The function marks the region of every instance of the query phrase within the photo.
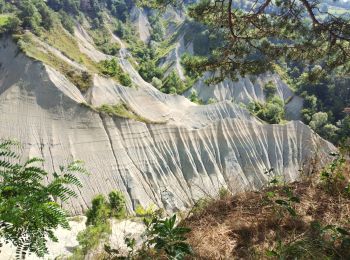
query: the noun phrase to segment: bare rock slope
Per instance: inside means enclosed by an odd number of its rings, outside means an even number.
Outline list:
[[[283,174],[287,180],[297,179],[298,170],[308,164],[316,150],[321,154],[331,151],[334,147],[316,135],[305,125],[297,121],[290,122],[284,125],[267,125],[255,119],[245,109],[226,101],[206,106],[195,105],[183,96],[174,96],[161,93],[149,84],[143,81],[121,55],[119,58],[124,70],[128,70],[133,82],[137,82],[137,88],[122,87],[111,80],[95,75],[93,87],[84,95],[59,72],[40,62],[32,60],[20,52],[11,40],[1,40],[0,48],[0,138],[15,138],[22,142],[24,156],[39,156],[45,159],[44,167],[50,171],[58,170],[58,166],[77,159],[85,161],[87,169],[91,172],[91,176],[81,176],[84,186],[79,192],[79,198],[72,200],[67,207],[73,214],[79,214],[87,208],[93,196],[99,193],[105,194],[114,189],[122,191],[126,196],[128,209],[132,210],[138,204],[144,205],[155,204],[170,211],[188,207],[197,199],[207,194],[216,194],[220,188],[227,187],[234,192],[262,187],[267,181],[267,176],[263,174],[266,169],[274,168],[276,174]],[[139,115],[149,120],[148,123],[123,118],[106,116],[91,108],[106,104],[115,104],[123,101]]]

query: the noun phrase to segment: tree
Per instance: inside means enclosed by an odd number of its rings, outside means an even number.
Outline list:
[[[267,100],[269,100],[274,97],[277,91],[277,87],[276,86],[273,82],[274,81],[269,81],[269,82],[265,84],[263,89]]]
[[[312,129],[320,135],[325,138],[331,141],[335,142],[338,138],[338,134],[339,128],[334,125],[329,123],[328,119],[329,117],[327,113],[323,112],[316,112],[312,117],[312,119],[309,124]]]
[[[340,67],[346,72],[350,71],[349,59],[350,55],[350,16],[342,16],[325,12],[319,15],[322,1],[306,0],[280,0],[276,1],[268,0],[256,1],[250,6],[242,10],[240,4],[232,0],[202,0],[188,8],[189,15],[197,21],[203,23],[210,29],[214,29],[221,34],[222,43],[212,51],[210,59],[202,63],[201,70],[203,71],[220,69],[221,73],[217,78],[222,79],[228,76],[236,77],[239,73],[242,76],[248,74],[259,73],[272,69],[275,62],[281,59],[286,59],[290,61],[301,61],[306,64],[322,64],[322,70],[330,71]],[[142,5],[160,8],[170,4],[177,5],[183,4],[183,0],[139,0]]]
[[[268,101],[264,104],[261,103],[256,101],[252,102],[248,105],[248,109],[254,114],[261,119],[271,124],[279,124],[284,118],[284,101],[277,96],[268,99]]]
[[[180,93],[184,90],[185,86],[184,84],[177,73],[174,71],[172,71],[168,76],[165,81],[163,86],[162,91],[169,94],[175,94]]]
[[[34,32],[38,32],[39,27],[42,21],[42,18],[38,10],[33,2],[29,0],[25,0],[19,2],[20,15],[19,16],[23,23],[22,24],[24,28],[28,28],[33,30]]]
[[[82,166],[81,162],[74,162],[65,167],[60,167],[60,171],[50,174],[39,166],[44,160],[37,158],[32,158],[20,164],[19,156],[13,151],[14,142],[9,141],[0,142],[0,235],[5,243],[11,243],[17,247],[16,254],[17,258],[24,257],[29,252],[41,257],[48,252],[47,245],[48,240],[58,241],[53,232],[60,226],[67,229],[70,227],[67,218],[67,214],[58,203],[62,202],[66,202],[69,198],[78,196],[72,188],[75,187],[81,188],[82,184],[74,174],[79,173],[86,174],[87,172]],[[53,179],[45,184],[49,175]]]

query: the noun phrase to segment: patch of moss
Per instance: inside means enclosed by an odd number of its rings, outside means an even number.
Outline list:
[[[105,114],[112,117],[114,116],[123,118],[130,119],[146,123],[152,123],[157,124],[164,123],[166,122],[155,122],[145,118],[135,113],[127,104],[123,103],[121,103],[114,105],[104,104],[96,109],[99,113]]]

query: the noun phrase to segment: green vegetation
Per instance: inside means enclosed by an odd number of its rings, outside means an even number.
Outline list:
[[[143,117],[138,115],[133,111],[131,109],[128,105],[124,103],[119,103],[121,104],[113,105],[109,105],[105,104],[100,107],[96,109],[101,113],[106,114],[110,116],[115,116],[123,118],[131,119],[142,122],[147,123],[156,123],[158,122],[153,122]]]
[[[156,65],[155,61],[151,60],[147,60],[147,58],[142,62],[139,67],[139,72],[141,76],[144,80],[148,82],[152,82],[153,78],[157,78],[160,79],[162,78],[164,73],[162,69]]]
[[[186,90],[186,87],[184,83],[180,78],[178,74],[174,71],[173,71],[165,78],[163,86],[161,90],[162,92],[170,94],[179,94],[184,93],[182,92]]]
[[[205,57],[201,56],[194,56],[190,55],[187,53],[185,53],[181,58],[181,63],[183,66],[185,70],[187,75],[191,78],[195,79],[199,79],[197,78],[203,75],[202,74],[201,72],[198,72],[198,68],[208,61],[209,60]]]
[[[163,40],[165,35],[165,29],[162,22],[160,14],[159,13],[149,17],[149,21],[152,29],[151,36],[151,40],[159,42]]]
[[[269,81],[269,82],[265,84],[263,89],[264,91],[265,96],[267,100],[270,100],[276,95],[277,89],[276,85],[271,81]]]
[[[73,260],[81,259],[85,259],[86,255],[92,250],[102,243],[107,241],[111,232],[110,221],[111,218],[116,218],[121,219],[126,216],[126,212],[125,199],[122,193],[118,191],[111,191],[108,196],[108,202],[103,195],[97,195],[92,201],[92,205],[90,209],[86,212],[87,220],[87,228],[83,231],[78,234],[79,246],[74,250],[73,255],[69,258]]]
[[[95,44],[99,50],[108,55],[116,56],[118,54],[121,47],[119,43],[117,42],[113,42],[109,31],[106,27],[107,26],[100,26],[100,27],[93,29],[89,30],[89,34],[92,38]]]
[[[163,219],[155,218],[150,221],[145,220],[146,228],[145,234],[147,238],[145,244],[148,249],[153,248],[161,255],[164,254],[166,255],[168,259],[183,259],[188,255],[192,254],[192,250],[190,245],[186,241],[185,235],[190,232],[189,228],[178,226],[176,224],[176,215],[171,216],[173,217]]]
[[[190,101],[200,105],[204,104],[203,100],[199,99],[198,96],[197,92],[194,90],[192,90],[191,95],[189,97]]]
[[[117,249],[113,249],[110,245],[105,245],[105,251],[108,255],[108,259],[127,259],[131,260],[144,259],[165,259],[180,260],[185,259],[192,254],[192,248],[187,242],[186,235],[191,231],[188,228],[176,225],[177,219],[176,214],[169,218],[162,218],[155,212],[153,212],[143,218],[146,229],[143,235],[144,241],[140,248],[136,249],[136,243],[135,239],[127,237],[125,238],[125,242],[129,249],[129,254],[126,256],[122,256]]]
[[[101,73],[107,76],[115,78],[119,82],[123,85],[126,86],[131,86],[132,84],[132,82],[129,76],[129,75],[124,72],[119,64],[115,58],[113,58],[113,59],[101,61],[99,64]]]
[[[0,35],[1,33],[10,32],[16,32],[20,24],[20,20],[15,16],[11,15],[5,15],[7,14],[1,15],[0,13]]]
[[[77,69],[59,57],[54,53],[50,51],[45,51],[40,48],[38,48],[39,42],[31,33],[27,32],[26,34],[20,35],[17,39],[17,43],[20,49],[30,57],[43,62],[54,68],[60,72],[64,75],[75,85],[83,92],[87,90],[92,84],[92,77],[90,73],[86,71]],[[56,41],[52,34],[51,36],[47,37],[47,41],[50,41],[57,46],[62,46],[63,50],[67,50],[67,53],[63,53],[67,56],[73,59],[77,59],[82,58],[82,60],[86,60],[86,64],[93,68],[94,65],[90,59],[83,55],[79,56],[81,52],[74,52],[74,47],[79,48],[73,44],[69,44],[68,41],[61,41],[64,37]]]
[[[76,176],[77,173],[83,174],[87,173],[80,162],[74,162],[65,167],[60,167],[60,171],[50,174],[41,168],[44,159],[36,158],[32,158],[20,163],[20,156],[13,152],[13,148],[16,144],[10,141],[4,141],[0,143],[0,176],[1,180],[0,185],[0,235],[5,243],[11,243],[17,247],[16,254],[17,259],[24,258],[29,252],[41,257],[48,253],[47,248],[47,244],[48,240],[57,241],[54,231],[60,226],[64,228],[68,229],[69,225],[66,212],[62,209],[58,201],[65,202],[72,197],[77,197],[73,187],[81,188],[82,184]],[[43,184],[48,180],[49,175],[52,179],[47,184]]]
[[[248,105],[248,109],[255,115],[259,118],[271,124],[278,124],[282,122],[284,118],[284,102],[279,97],[275,96],[274,96],[265,103],[261,103],[257,101],[253,101]]]
[[[349,142],[349,134],[350,130],[348,122],[349,115],[345,114],[345,109],[350,106],[350,89],[348,86],[350,78],[347,74],[343,75],[339,72],[326,75],[324,70],[319,66],[311,67],[305,70],[297,64],[289,64],[285,66],[286,73],[292,83],[295,87],[296,93],[304,98],[304,106],[302,112],[303,121],[324,138],[338,145]]]

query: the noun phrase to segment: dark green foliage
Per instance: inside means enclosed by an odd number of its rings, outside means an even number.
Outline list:
[[[186,241],[185,235],[191,230],[187,228],[181,227],[176,225],[176,215],[171,216],[173,217],[162,219],[155,218],[150,221],[145,220],[145,224],[147,228],[146,233],[147,240],[146,243],[148,247],[154,247],[157,251],[165,253],[169,259],[183,259],[192,253],[191,247]]]
[[[163,70],[160,67],[156,66],[155,62],[152,60],[146,60],[140,64],[139,68],[139,72],[143,79],[147,81],[148,82],[152,82],[153,77],[158,78],[162,78],[163,74]]]
[[[180,94],[185,90],[186,86],[175,71],[172,71],[167,77],[164,82],[163,87],[161,90],[162,92],[170,94]]]
[[[270,100],[276,95],[277,89],[276,85],[271,81],[269,81],[269,82],[265,84],[263,89],[267,100]]]
[[[200,56],[193,56],[187,53],[185,53],[181,58],[181,63],[185,70],[187,75],[192,78],[195,79],[196,79],[201,76],[202,76],[202,73],[198,72],[198,68],[200,68],[204,63],[208,62],[208,59],[206,57]]]
[[[131,8],[130,1],[120,0],[107,0],[107,4],[109,9],[113,15],[122,21],[124,21],[125,23],[127,16],[128,18],[128,12],[130,9]]]
[[[125,242],[129,248],[129,252],[127,256],[121,256],[119,250],[115,249],[108,245],[105,245],[105,252],[108,254],[109,258],[114,260],[121,259],[127,259],[131,260],[142,259],[165,259],[180,260],[184,259],[192,254],[192,248],[187,242],[186,236],[190,231],[190,229],[176,224],[176,214],[169,218],[162,219],[154,212],[143,219],[146,229],[143,235],[145,239],[140,249],[135,250],[136,243],[135,239],[127,237],[125,238]]]
[[[87,218],[87,225],[92,225],[97,226],[106,223],[108,219],[112,217],[116,217],[120,218],[125,216],[125,209],[126,211],[125,200],[123,194],[118,191],[112,191],[108,196],[108,202],[103,195],[97,195],[92,201],[92,207],[88,210],[86,214]]]
[[[68,13],[73,14],[78,14],[80,7],[80,0],[48,0],[47,3],[53,10],[58,11],[63,10]]]
[[[192,100],[190,101],[195,103],[198,104],[202,104],[204,103],[203,100],[199,99],[196,91],[194,89],[191,93],[191,96],[190,94],[189,99]]]
[[[109,205],[111,212],[111,216],[119,218],[125,216],[125,210],[126,208],[124,195],[121,192],[117,191],[112,191],[112,192],[108,194],[109,201]]]
[[[149,21],[152,28],[151,39],[159,42],[163,40],[165,35],[165,30],[162,24],[161,19],[159,14],[155,15],[153,15],[149,17]]]
[[[47,249],[46,245],[49,240],[57,241],[53,231],[59,227],[69,228],[66,212],[61,207],[57,201],[65,202],[72,197],[78,196],[72,187],[82,188],[82,184],[76,176],[76,173],[86,174],[86,170],[82,167],[81,162],[74,162],[65,167],[60,167],[60,171],[52,174],[53,179],[47,184],[43,184],[47,179],[50,174],[40,167],[44,160],[37,158],[32,158],[24,162],[23,164],[19,162],[19,156],[11,149],[15,143],[8,141],[0,143],[0,176],[1,180],[0,185],[0,236],[4,239],[5,243],[12,242],[17,248],[17,257],[24,256],[29,252],[34,253],[38,256],[43,256],[47,253]]]
[[[124,72],[115,58],[112,59],[99,62],[101,73],[107,76],[116,78],[122,85],[127,86],[131,86],[132,82],[129,76],[129,75]]]
[[[346,133],[348,133],[349,126],[346,119],[346,113],[344,113],[344,109],[350,106],[350,90],[349,85],[350,79],[348,75],[342,76],[335,74],[331,74],[325,77],[318,78],[317,75],[322,75],[323,73],[319,67],[306,70],[299,69],[297,74],[293,74],[294,79],[293,82],[297,87],[297,92],[305,99],[302,114],[304,122],[308,124],[320,135],[336,144],[342,144],[347,138]],[[290,70],[288,75],[292,76]]]
[[[69,33],[74,34],[74,21],[71,17],[70,15],[69,15],[65,12],[61,10],[59,13],[60,14],[60,18],[62,26],[66,29]]]
[[[271,124],[279,124],[284,118],[284,102],[279,97],[275,96],[274,96],[264,104],[257,101],[255,101],[249,104],[248,109],[255,115],[261,119]]]
[[[114,217],[121,218],[125,217],[126,211],[125,203],[125,199],[122,193],[118,191],[111,191],[108,196],[108,202],[103,195],[97,195],[92,201],[92,205],[90,209],[86,212],[87,219],[86,223],[87,227],[83,232],[79,232],[78,236],[79,246],[74,250],[73,255],[70,259],[74,260],[81,259],[85,259],[90,250],[96,248],[99,244],[107,241],[111,232],[110,222],[110,218]]]
[[[104,196],[102,195],[97,195],[92,201],[92,205],[90,209],[88,210],[86,214],[87,218],[86,224],[89,225],[97,225],[105,223],[109,218],[111,214],[110,209]]]
[[[3,33],[8,32],[12,33],[17,31],[19,27],[21,22],[17,17],[18,16],[8,15],[3,15],[5,16],[0,16],[0,34]]]

